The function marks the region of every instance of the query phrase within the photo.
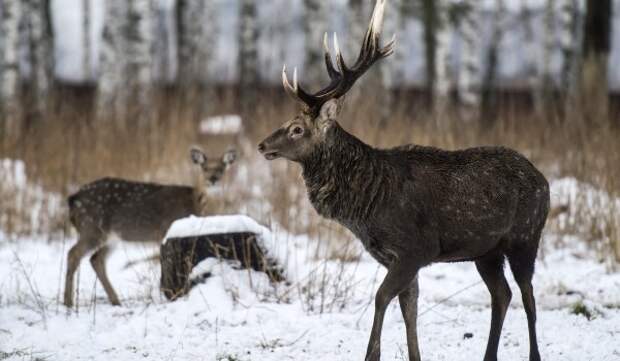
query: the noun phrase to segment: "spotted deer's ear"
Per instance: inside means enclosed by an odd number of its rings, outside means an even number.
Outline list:
[[[192,161],[196,164],[198,165],[202,165],[206,163],[207,159],[207,157],[203,151],[197,148],[192,148],[190,152]]]
[[[222,162],[227,166],[229,166],[233,163],[234,163],[237,158],[237,153],[235,149],[230,149],[224,154],[222,158]]]

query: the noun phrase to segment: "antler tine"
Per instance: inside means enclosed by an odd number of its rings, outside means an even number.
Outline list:
[[[330,99],[344,96],[361,76],[377,61],[394,53],[395,37],[384,47],[380,47],[379,40],[383,25],[383,19],[387,0],[377,0],[367,32],[362,44],[358,58],[351,69],[347,66],[341,52],[336,32],[334,35],[334,47],[338,71],[333,64],[326,33],[323,39],[326,66],[331,82],[328,86],[313,94],[308,93],[302,89],[298,82],[296,69],[294,73],[293,86],[288,80],[285,66],[283,69],[282,79],[286,91],[294,98],[304,103],[309,111],[314,113],[318,111],[323,104]]]
[[[333,64],[331,55],[328,42],[328,34],[327,31],[324,35],[323,42],[324,51],[325,55],[325,62],[329,77],[333,80],[339,78],[340,74],[335,68]]]
[[[304,104],[308,108],[312,108],[316,106],[319,100],[318,98],[308,93],[299,85],[297,73],[297,68],[294,68],[293,81],[293,86],[289,82],[286,70],[286,65],[284,65],[282,72],[282,81],[286,92],[294,99]]]
[[[339,44],[337,34],[335,31],[333,35],[334,41],[334,46],[336,54],[336,59],[339,70],[342,75],[346,74],[348,72],[348,68],[344,60]]]

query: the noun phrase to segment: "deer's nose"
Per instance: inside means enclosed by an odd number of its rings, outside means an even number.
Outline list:
[[[258,146],[258,150],[261,154],[262,153],[265,151],[265,147],[264,143],[260,143]]]

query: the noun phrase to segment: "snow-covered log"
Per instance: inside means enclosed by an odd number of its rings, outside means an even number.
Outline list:
[[[230,216],[192,217],[182,219],[173,223],[161,245],[161,290],[168,299],[173,300],[185,294],[190,290],[192,283],[190,276],[192,270],[199,262],[208,258],[216,258],[233,262],[241,269],[250,269],[266,273],[272,282],[280,282],[285,280],[285,274],[280,262],[275,255],[273,237],[270,231],[247,216],[240,215]]]

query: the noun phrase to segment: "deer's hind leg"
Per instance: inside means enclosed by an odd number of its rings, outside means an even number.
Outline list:
[[[121,305],[117,295],[112,286],[107,276],[106,265],[106,260],[108,255],[110,251],[110,246],[106,245],[103,245],[91,256],[90,261],[93,268],[99,280],[102,284],[106,293],[111,304],[116,306]]]
[[[540,357],[537,340],[536,329],[536,313],[535,298],[533,292],[532,281],[537,250],[539,242],[535,242],[535,248],[533,245],[525,249],[519,249],[511,250],[508,255],[508,259],[512,272],[521,292],[524,307],[527,318],[529,335],[530,350],[529,361],[540,361]]]
[[[484,358],[484,361],[496,361],[501,332],[504,320],[512,295],[503,271],[504,261],[504,254],[492,254],[476,261],[476,266],[491,295],[491,303],[492,309],[491,324],[487,346]]]
[[[64,301],[64,305],[71,308],[73,305],[74,277],[76,271],[80,264],[81,259],[90,251],[96,247],[97,241],[97,237],[84,237],[80,235],[77,243],[69,250],[67,258],[67,268],[65,284]]]

